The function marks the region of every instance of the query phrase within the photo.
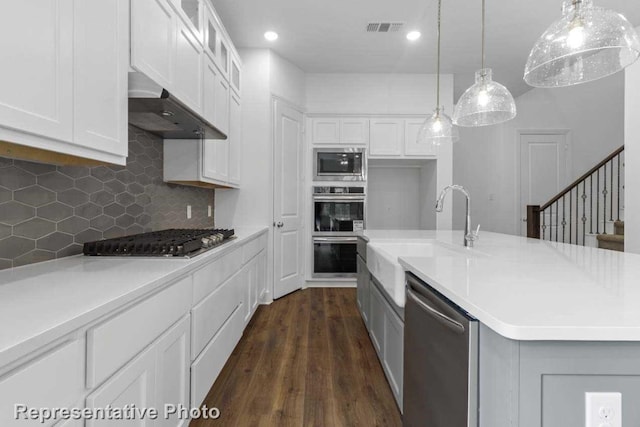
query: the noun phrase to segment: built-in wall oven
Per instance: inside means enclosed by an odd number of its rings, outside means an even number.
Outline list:
[[[357,241],[356,232],[364,230],[365,220],[365,188],[360,186],[344,187],[319,187],[314,187],[313,202],[313,278],[357,278]]]
[[[366,162],[365,149],[359,148],[324,148],[322,149],[314,149],[313,161],[314,181],[366,181]]]
[[[364,230],[365,212],[365,196],[364,187],[322,187],[316,186],[313,190],[313,206],[314,224],[313,228],[314,234],[330,235],[334,233],[351,233]]]

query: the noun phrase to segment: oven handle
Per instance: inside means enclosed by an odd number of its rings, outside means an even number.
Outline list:
[[[332,201],[339,202],[347,200],[352,201],[360,201],[364,202],[365,200],[365,196],[323,196],[315,195],[314,194],[313,199],[317,201]]]
[[[313,237],[313,242],[319,242],[340,243],[357,243],[357,237]]]

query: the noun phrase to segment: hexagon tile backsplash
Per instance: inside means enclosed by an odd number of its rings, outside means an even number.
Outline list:
[[[213,227],[213,218],[208,216],[208,205],[214,206],[214,191],[205,189],[167,184],[162,181],[163,153],[162,140],[135,127],[129,127],[129,152],[126,166],[61,167],[9,159],[0,157],[0,269],[4,269],[81,253],[83,242],[167,228]],[[192,219],[186,219],[186,205],[192,205]]]

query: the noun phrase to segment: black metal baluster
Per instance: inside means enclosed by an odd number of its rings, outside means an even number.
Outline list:
[[[604,178],[603,186],[604,188],[602,193],[603,195],[603,234],[607,234],[606,226],[607,218],[606,212],[607,202],[607,166],[605,163],[604,167],[603,180]]]
[[[558,240],[558,211],[560,208],[559,206],[560,202],[556,200],[556,202],[554,203],[556,206],[556,243]]]
[[[617,220],[620,221],[620,180],[621,176],[620,171],[620,162],[621,154],[618,154],[617,159],[617,166],[618,166],[617,170],[618,174],[617,187]]]
[[[562,217],[562,240],[563,244],[565,242],[565,238],[566,230],[565,231],[566,225],[566,208],[565,203],[566,205],[565,196],[564,194],[562,197],[563,208]]]
[[[611,163],[610,170],[610,188],[611,192],[610,201],[610,221],[613,221],[613,195],[614,197],[613,191],[614,177],[613,168],[614,170],[613,160],[609,163]]]
[[[570,190],[568,194],[569,196],[569,220],[568,224],[569,228],[569,243],[572,243],[572,223],[573,213],[572,194],[572,190]]]
[[[576,200],[575,221],[575,228],[576,244],[579,244],[579,218],[578,220],[579,212],[579,183],[576,187]]]
[[[590,202],[590,213],[589,217],[590,227],[590,234],[593,234],[593,175],[591,175],[590,178],[590,194],[589,198]]]
[[[545,217],[548,215],[543,211],[541,212],[542,216],[542,240],[544,240],[544,233],[548,232],[547,231],[547,225],[545,221]]]
[[[587,199],[586,190],[586,181],[587,180],[583,181],[583,193],[582,197],[583,203],[583,214],[582,218],[583,228],[583,246],[587,245],[586,244],[586,197]]]
[[[596,234],[600,234],[599,229],[600,199],[600,169],[598,169],[597,174],[597,178],[596,195],[597,199],[596,200]]]

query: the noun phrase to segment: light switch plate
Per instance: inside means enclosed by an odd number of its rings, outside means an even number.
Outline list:
[[[622,407],[621,403],[622,397],[621,393],[617,392],[585,392],[586,422],[586,427],[622,427]]]
[[[192,217],[192,212],[191,205],[187,205],[187,208],[186,213],[187,219],[191,219]]]
[[[210,205],[208,205],[208,217],[212,217],[212,206]]]

